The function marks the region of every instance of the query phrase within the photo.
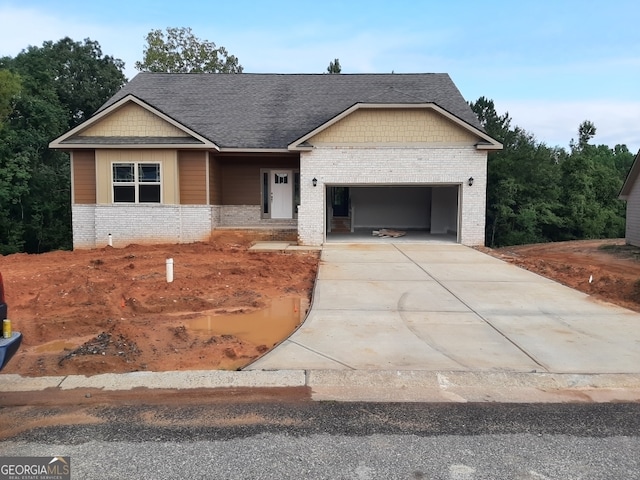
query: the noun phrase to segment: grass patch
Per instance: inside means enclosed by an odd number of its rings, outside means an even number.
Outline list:
[[[598,247],[598,249],[617,257],[622,258],[628,258],[632,259],[636,261],[640,261],[640,248],[632,245],[624,244],[603,244]]]

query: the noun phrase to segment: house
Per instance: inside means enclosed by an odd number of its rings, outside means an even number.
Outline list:
[[[484,244],[487,153],[503,146],[486,134],[448,74],[182,74],[139,73],[87,121],[51,142],[50,147],[71,152],[73,248],[92,248],[106,244],[110,233],[114,246],[136,243],[185,243],[208,239],[212,231],[222,228],[247,228],[268,233],[273,238],[289,237],[304,245],[320,245],[341,231],[343,236],[385,227],[442,236],[466,245]]]
[[[640,246],[640,183],[638,183],[638,178],[640,174],[640,150],[635,158],[621,191],[619,197],[621,200],[625,200],[627,204],[626,213],[626,226],[625,239],[627,244],[636,246]]]

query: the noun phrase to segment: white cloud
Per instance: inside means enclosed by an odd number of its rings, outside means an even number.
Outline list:
[[[499,114],[508,112],[512,120],[512,125],[516,125],[535,135],[538,141],[544,142],[548,145],[567,147],[571,139],[577,139],[579,124],[586,120],[591,121],[596,127],[596,135],[591,143],[598,144],[605,144],[612,148],[617,144],[626,144],[632,152],[637,152],[640,147],[640,101],[613,101],[601,100],[591,101],[587,100],[581,101],[505,100],[495,101],[496,109]]]

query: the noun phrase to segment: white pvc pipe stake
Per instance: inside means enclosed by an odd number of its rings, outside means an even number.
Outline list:
[[[108,246],[112,247],[112,245],[113,247],[112,236],[109,232],[108,237]]]
[[[169,257],[166,261],[166,275],[167,283],[169,283],[173,282],[174,273],[173,264],[173,259]]]

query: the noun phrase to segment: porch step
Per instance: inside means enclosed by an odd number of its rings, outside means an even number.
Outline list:
[[[331,224],[331,233],[351,233],[351,217],[333,217]]]

